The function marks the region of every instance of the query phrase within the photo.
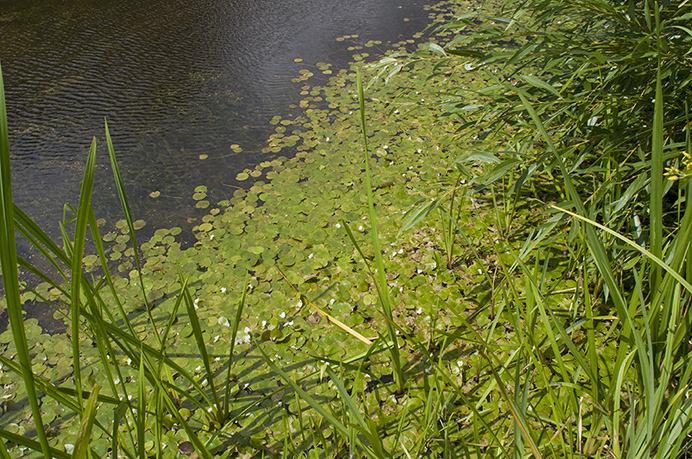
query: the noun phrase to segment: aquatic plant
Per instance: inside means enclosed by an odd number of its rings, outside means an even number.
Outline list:
[[[669,60],[653,67],[654,103],[650,110],[635,100],[637,118],[650,127],[634,134],[636,150],[616,161],[596,156],[597,145],[619,148],[628,142],[628,132],[616,132],[611,146],[605,129],[622,123],[589,126],[590,115],[564,101],[571,95],[562,79],[538,72],[544,62],[520,64],[527,42],[506,43],[510,53],[488,52],[477,37],[490,33],[502,36],[506,25],[525,27],[529,9],[493,13],[495,24],[481,16],[468,16],[462,4],[451,23],[445,10],[430,10],[448,22],[414,53],[391,53],[378,65],[337,70],[322,62],[299,73],[304,95],[297,117],[270,120],[276,127],[260,163],[237,174],[238,187],[226,201],[211,203],[204,184],[195,188],[195,245],[182,245],[182,228],[158,229],[141,245],[132,238],[144,223],[130,214],[116,161],[111,163],[125,218],[117,223],[99,222],[86,203],[91,165],[87,168],[80,206],[67,210],[61,249],[13,205],[15,227],[56,267],[56,280],[22,260],[3,260],[3,268],[20,264],[45,282],[6,300],[20,322],[22,302],[40,301],[54,306],[69,335],[45,335],[33,319],[23,320],[24,334],[0,333],[0,383],[6,387],[0,436],[7,441],[0,455],[20,456],[22,447],[44,456],[67,457],[86,452],[94,457],[267,456],[296,457],[679,457],[690,450],[689,329],[691,211],[687,199],[691,185],[680,165],[690,150],[690,132],[675,130],[689,124],[688,115],[665,105],[688,94],[677,87],[673,100],[668,90]],[[40,362],[29,375],[40,392],[44,434],[33,432],[16,339],[29,343],[26,356]],[[648,5],[653,30],[663,33],[671,6]],[[660,255],[653,236],[646,225],[662,227]],[[77,228],[82,239],[89,228],[94,248],[76,243]],[[76,390],[74,363],[81,362],[82,392]],[[665,160],[678,181],[663,180]],[[360,63],[367,45],[352,43]],[[650,209],[653,199],[663,202],[662,213]],[[70,296],[80,290],[78,315]],[[548,30],[540,46],[552,50]],[[108,151],[114,161],[114,147],[107,133]],[[477,32],[454,34],[462,26]]]

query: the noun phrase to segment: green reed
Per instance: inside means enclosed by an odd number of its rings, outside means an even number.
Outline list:
[[[43,424],[40,409],[37,390],[32,369],[32,362],[28,347],[21,304],[17,265],[17,256],[15,240],[14,206],[13,202],[11,181],[9,139],[2,72],[0,67],[0,181],[1,185],[0,204],[0,257],[5,295],[10,325],[17,348],[17,355],[21,368],[22,377],[26,386],[26,390],[35,422],[41,451],[47,459],[52,456]],[[1,450],[5,448],[3,443]]]
[[[229,355],[229,372],[218,389],[209,365],[210,358],[200,340],[200,323],[194,312],[186,279],[180,278],[181,290],[167,325],[160,334],[151,313],[144,286],[133,221],[124,190],[107,124],[105,128],[108,149],[121,202],[129,227],[129,237],[134,248],[136,267],[149,324],[153,328],[157,346],[146,343],[146,330],[132,323],[110,273],[109,264],[91,205],[91,198],[96,158],[96,139],[92,141],[83,180],[78,208],[66,207],[66,212],[74,211],[74,218],[65,217],[60,226],[64,249],[59,246],[19,208],[12,201],[8,135],[4,93],[0,73],[0,173],[2,177],[2,192],[0,236],[2,270],[7,306],[18,362],[2,357],[2,365],[22,375],[36,428],[36,440],[0,429],[0,437],[26,448],[39,451],[46,457],[86,457],[95,455],[90,446],[93,428],[111,440],[111,450],[130,458],[143,457],[151,452],[144,449],[151,431],[154,435],[155,455],[160,458],[164,451],[161,439],[164,411],[171,413],[193,444],[200,457],[211,458],[208,447],[198,436],[198,430],[177,413],[181,400],[193,404],[206,414],[210,427],[219,428],[229,419],[232,400],[228,388],[233,351]],[[34,374],[27,344],[17,271],[19,264],[62,293],[70,310],[70,329],[74,388],[66,388]],[[211,395],[195,375],[191,374],[167,356],[166,341],[179,308],[184,302],[187,306],[188,316],[196,333],[201,359],[206,362],[207,378],[213,390]],[[40,396],[51,398],[76,415],[81,422],[73,454],[67,454],[49,445],[38,401]],[[81,373],[84,362],[81,356],[85,338],[94,342],[99,358],[88,365],[99,365],[104,374],[108,394],[96,383],[89,392],[84,390],[85,381]],[[54,280],[27,261],[17,256],[14,235],[16,229],[55,269],[61,279]],[[83,269],[83,259],[89,228],[103,273],[103,280],[88,279]],[[95,415],[106,410],[113,411],[112,425],[103,424]],[[244,295],[238,306],[232,333],[234,341],[244,300]],[[126,383],[128,367],[137,369],[134,388]],[[3,441],[0,450],[2,457],[8,456]],[[47,305],[52,302],[36,293]],[[129,359],[131,365],[122,364],[122,359]],[[73,236],[69,234],[70,226],[74,226]]]
[[[386,270],[383,259],[379,239],[377,221],[372,190],[367,128],[365,117],[365,108],[363,87],[361,73],[357,73],[357,88],[360,107],[360,118],[363,140],[365,171],[365,184],[369,213],[376,271],[373,278],[377,289],[379,302],[384,316],[387,322],[387,329],[390,341],[389,345],[395,382],[398,392],[403,392],[405,381],[401,361],[397,333],[393,323],[393,317],[389,291],[386,276]]]

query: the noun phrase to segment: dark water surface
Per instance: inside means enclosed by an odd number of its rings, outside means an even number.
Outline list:
[[[301,68],[313,68],[318,61],[333,63],[335,69],[345,66],[352,54],[335,38],[348,34],[360,35],[349,43],[383,40],[382,49],[423,29],[429,20],[420,0],[63,0],[0,0],[0,56],[5,82],[10,133],[15,201],[55,237],[64,202],[77,204],[79,185],[92,135],[100,139],[94,200],[97,216],[106,218],[111,226],[120,216],[105,148],[103,120],[107,116],[135,217],[146,220],[149,228],[184,226],[191,208],[190,198],[196,185],[208,185],[212,203],[232,194],[236,173],[268,157],[260,152],[273,128],[267,121],[276,114],[288,114],[288,106],[300,100],[300,84],[291,82]],[[229,147],[238,143],[244,151],[235,155]],[[149,198],[151,191],[160,191],[163,197]],[[365,48],[374,55],[378,48]]]

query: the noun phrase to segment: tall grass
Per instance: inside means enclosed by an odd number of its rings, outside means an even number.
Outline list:
[[[399,349],[399,343],[396,330],[393,324],[394,321],[389,291],[386,276],[386,272],[379,240],[377,217],[375,211],[371,180],[370,153],[368,146],[368,136],[366,128],[364,94],[360,71],[357,75],[357,87],[360,110],[360,117],[363,140],[365,171],[365,190],[367,197],[370,223],[376,270],[374,274],[374,279],[379,301],[386,324],[389,337],[389,342],[393,373],[398,392],[402,393],[404,389],[404,377]],[[351,236],[351,240],[356,244],[355,239]],[[344,228],[348,227],[344,221]]]
[[[146,298],[133,221],[124,190],[107,124],[105,128],[108,150],[135,254],[137,275],[142,286],[142,298],[149,319],[143,327],[132,323],[110,273],[108,261],[91,204],[92,189],[96,158],[96,138],[92,141],[82,183],[79,204],[73,218],[66,218],[61,227],[64,250],[51,240],[12,200],[9,144],[4,92],[0,73],[0,174],[2,178],[0,240],[3,283],[13,337],[17,350],[17,361],[1,357],[4,366],[22,375],[36,430],[36,440],[0,429],[0,437],[26,448],[39,451],[45,457],[97,457],[90,445],[93,429],[97,429],[111,440],[112,455],[139,459],[153,453],[144,447],[154,433],[155,457],[162,457],[164,448],[160,438],[164,428],[164,412],[170,413],[186,433],[200,457],[212,458],[206,439],[200,439],[198,428],[179,414],[180,403],[185,402],[200,407],[212,429],[219,429],[229,422],[233,400],[229,387],[233,365],[233,345],[229,352],[227,373],[221,378],[211,370],[199,320],[184,275],[180,277],[180,292],[169,320],[159,333]],[[25,267],[62,293],[70,310],[71,348],[74,389],[60,387],[34,373],[27,343],[17,270],[18,265]],[[167,340],[183,302],[193,329],[200,359],[205,366],[209,389],[203,386],[198,376],[191,374],[167,355]],[[40,398],[56,400],[81,421],[72,455],[51,446],[41,415]],[[96,384],[86,392],[81,372],[85,337],[97,347],[100,367],[106,376],[106,390]],[[61,278],[56,280],[16,255],[15,231],[19,232],[55,269]],[[104,276],[101,282],[88,279],[83,268],[83,258],[89,229],[92,236]],[[232,329],[231,343],[235,342],[245,299],[244,293],[238,304]],[[125,381],[133,368],[137,369],[135,392]],[[155,328],[156,345],[148,344],[146,337],[149,328]],[[103,424],[104,417],[96,413],[113,412],[111,425]],[[8,454],[3,440],[0,451],[3,458]]]
[[[440,121],[463,120],[454,141],[472,141],[470,131],[497,143],[479,141],[453,161],[444,188],[408,214],[397,237],[405,237],[438,209],[441,221],[435,229],[444,258],[424,280],[441,284],[465,281],[470,292],[460,300],[435,297],[429,329],[423,335],[397,319],[398,306],[390,290],[377,221],[385,217],[373,194],[370,139],[362,77],[355,78],[364,156],[364,177],[373,257],[343,221],[347,234],[372,278],[384,329],[376,339],[365,337],[311,303],[291,284],[302,301],[366,345],[366,351],[340,360],[324,359],[324,365],[308,375],[323,392],[311,394],[304,375],[299,379],[273,359],[262,344],[255,343],[268,369],[286,383],[299,402],[281,412],[286,432],[282,457],[527,457],[680,458],[692,451],[692,369],[690,347],[692,207],[690,174],[668,167],[676,181],[664,181],[664,168],[691,150],[688,83],[691,77],[682,22],[691,14],[687,2],[615,2],[592,0],[577,3],[527,1],[491,18],[467,16],[444,27],[465,30],[444,47],[430,47],[435,58],[432,73],[473,68],[492,84],[473,94],[484,106],[471,120],[466,88],[460,90],[456,105],[448,103]],[[131,322],[111,275],[90,201],[96,146],[92,143],[75,217],[63,223],[63,250],[12,203],[4,98],[0,90],[0,146],[2,185],[2,266],[12,329],[18,346],[17,361],[2,357],[2,364],[23,375],[37,428],[37,441],[0,429],[0,437],[50,457],[70,457],[49,445],[38,404],[41,393],[60,402],[81,419],[74,457],[90,455],[88,439],[94,429],[107,433],[114,457],[164,456],[164,413],[172,415],[202,458],[214,457],[209,438],[223,434],[243,413],[234,415],[231,384],[235,341],[248,290],[247,276],[235,311],[225,372],[215,368],[187,276],[180,270],[171,318],[157,324],[150,310],[133,225],[107,124],[107,147],[135,255],[146,321]],[[34,374],[24,332],[16,265],[28,267],[66,295],[70,312],[74,390],[58,387]],[[168,347],[179,310],[190,323],[190,338],[199,356],[200,374],[191,374],[169,355]],[[79,370],[84,336],[96,345],[107,383],[87,391]],[[56,282],[17,257],[13,231],[17,230],[56,267],[61,279]],[[81,268],[87,229],[91,231],[104,274],[103,281],[90,281]],[[365,381],[373,362],[389,366],[394,384],[379,381],[369,390]],[[183,403],[203,413],[204,427],[194,425],[179,412]],[[409,64],[389,59],[388,80]],[[442,315],[453,318],[453,326],[436,326]],[[125,355],[132,363],[127,367],[108,356]],[[110,425],[96,414],[113,412]],[[142,331],[156,324],[151,340]],[[124,384],[126,374],[136,379],[135,386]]]
[[[43,424],[34,377],[31,358],[28,347],[20,298],[15,237],[14,208],[12,193],[10,166],[9,140],[2,71],[0,67],[0,181],[1,185],[0,206],[0,258],[4,288],[10,325],[17,348],[17,355],[36,427],[42,453],[47,459],[52,457]]]

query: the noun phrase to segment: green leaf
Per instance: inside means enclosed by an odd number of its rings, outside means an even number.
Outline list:
[[[72,457],[74,459],[79,459],[86,458],[88,455],[89,444],[91,439],[91,434],[96,416],[98,395],[100,390],[99,384],[95,384],[90,395],[84,410],[82,420],[75,445]]]
[[[0,262],[8,314],[14,342],[17,350],[17,357],[22,367],[22,375],[40,443],[40,448],[33,448],[42,451],[46,459],[51,457],[50,449],[41,417],[41,413],[34,381],[31,358],[27,344],[18,278],[17,263],[17,249],[15,241],[15,209],[12,193],[9,140],[4,88],[2,72],[0,67],[0,248]],[[0,431],[0,435],[7,437]],[[78,260],[81,264],[81,255]]]
[[[397,235],[397,237],[404,232],[418,224],[421,221],[428,217],[428,216],[439,204],[439,200],[435,199],[435,200],[411,210],[407,213],[408,217],[404,222],[401,227]]]
[[[559,92],[551,85],[538,77],[531,75],[520,75],[521,80],[522,79],[531,85],[538,88],[544,89],[550,92],[560,99],[562,98]]]

